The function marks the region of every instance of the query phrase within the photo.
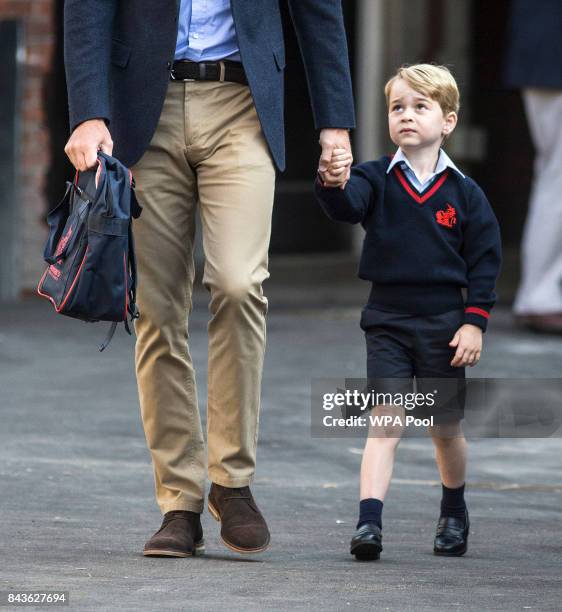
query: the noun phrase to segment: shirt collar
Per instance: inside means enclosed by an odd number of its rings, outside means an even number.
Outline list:
[[[438,160],[433,176],[442,172],[448,167],[456,171],[465,179],[465,176],[457,167],[443,149],[440,149]],[[398,148],[387,169],[386,173],[388,174],[396,164],[405,163],[415,175],[415,172],[406,156],[400,148]]]

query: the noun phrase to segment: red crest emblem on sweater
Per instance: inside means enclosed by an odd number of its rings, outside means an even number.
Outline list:
[[[451,228],[455,225],[457,220],[456,216],[456,212],[455,208],[451,205],[447,204],[447,210],[440,210],[436,212],[436,219],[438,223],[446,227]]]

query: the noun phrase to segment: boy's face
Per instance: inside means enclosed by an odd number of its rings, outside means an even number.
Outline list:
[[[457,118],[456,113],[452,112],[445,116],[438,102],[415,90],[403,78],[397,78],[392,85],[389,97],[389,130],[392,141],[404,150],[435,146],[440,146],[444,136],[450,134],[456,125]]]

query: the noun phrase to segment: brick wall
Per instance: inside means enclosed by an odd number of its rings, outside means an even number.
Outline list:
[[[46,121],[44,92],[49,83],[55,39],[54,8],[55,0],[0,0],[0,20],[18,18],[23,20],[25,53],[23,59],[23,76],[22,89],[20,159],[19,221],[18,226],[22,233],[18,238],[19,248],[20,276],[23,280],[21,290],[25,292],[37,285],[38,278],[43,267],[42,252],[46,235],[44,216],[47,207],[45,191],[45,181],[50,162],[49,133]]]

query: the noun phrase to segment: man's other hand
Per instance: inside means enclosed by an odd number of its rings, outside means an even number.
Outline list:
[[[97,154],[99,149],[111,156],[113,148],[113,142],[109,131],[103,119],[92,119],[79,124],[72,133],[64,149],[71,162],[76,169],[80,171],[85,171],[96,166]]]

